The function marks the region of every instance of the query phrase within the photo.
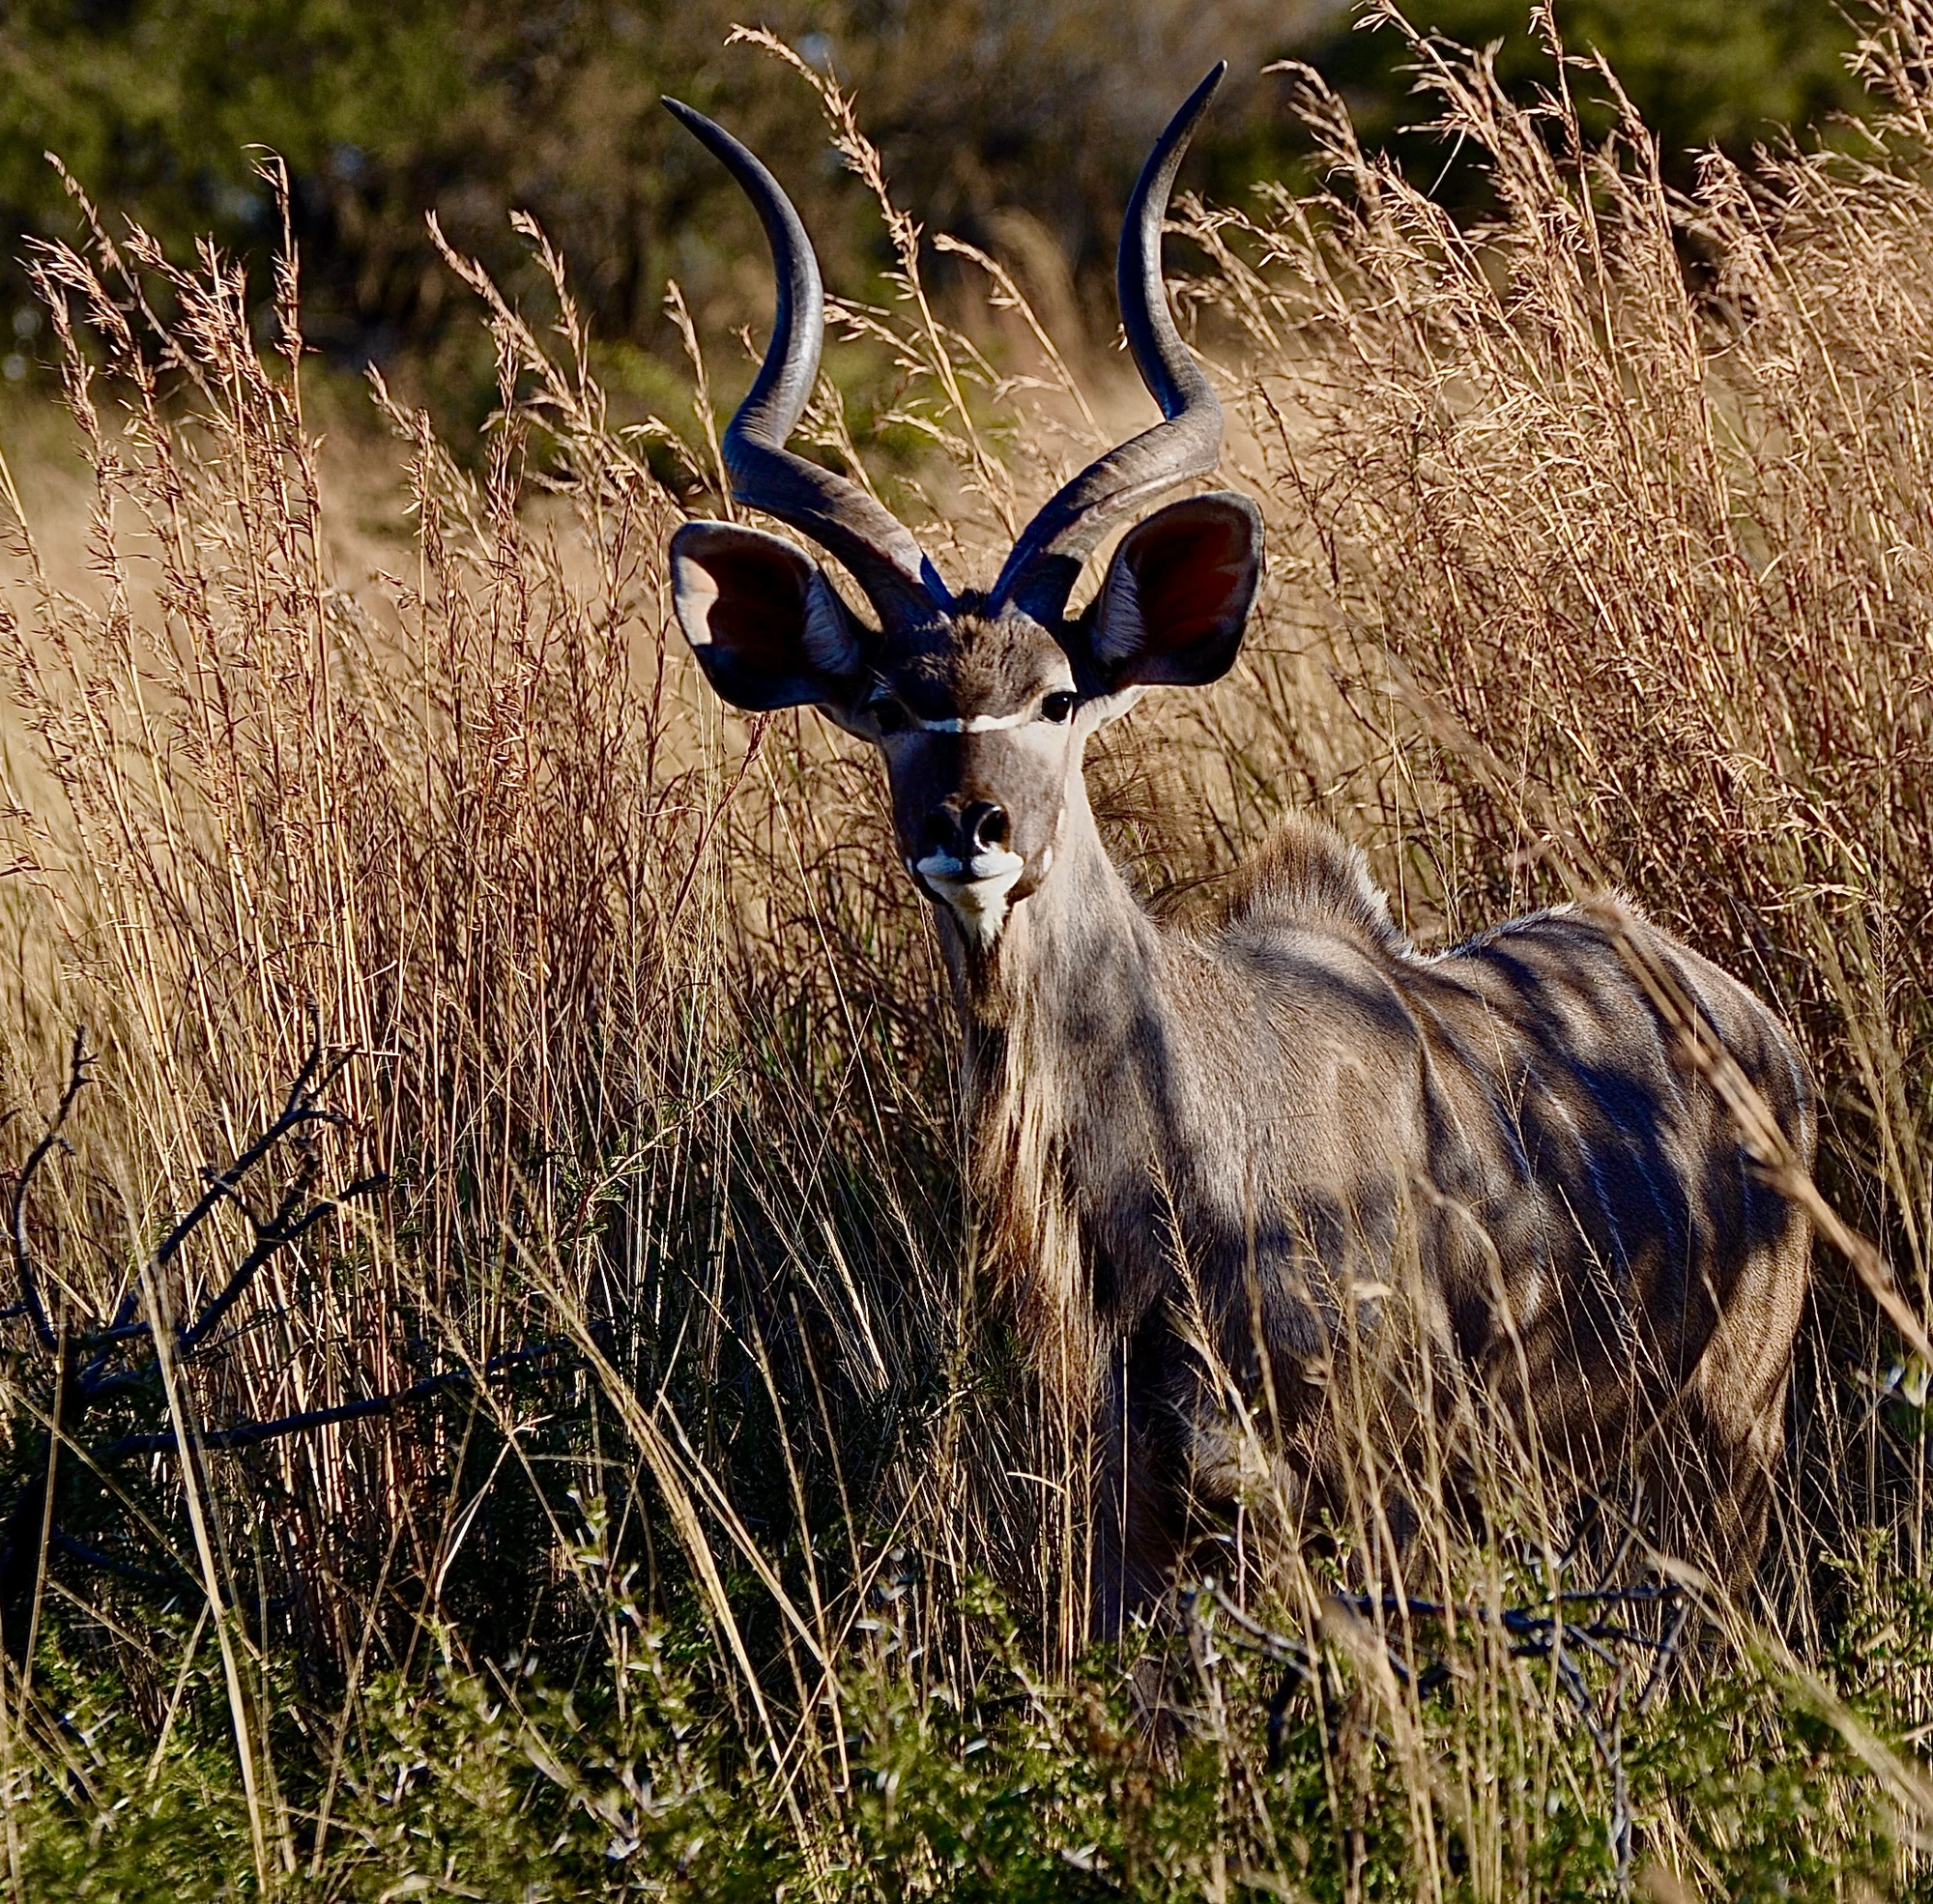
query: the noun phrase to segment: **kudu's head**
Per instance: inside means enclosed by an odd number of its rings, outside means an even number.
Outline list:
[[[1151,153],[1129,206],[1118,253],[1118,297],[1129,346],[1165,420],[1100,458],[1054,495],[1026,528],[990,591],[952,594],[909,531],[861,487],[784,447],[815,384],[823,332],[822,292],[813,250],[795,212],[762,162],[721,128],[675,101],[666,104],[733,172],[760,211],[778,276],[774,333],[757,379],[722,440],[736,500],[802,531],[847,567],[874,608],[877,628],[852,614],[813,561],[786,539],[715,520],[685,523],[671,543],[676,614],[714,689],[748,711],[809,704],[879,748],[886,764],[901,852],[917,885],[955,918],[967,948],[991,947],[1011,909],[1048,879],[1069,801],[1080,800],[1084,740],[1152,684],[1205,684],[1232,666],[1261,568],[1261,526],[1255,506],[1233,493],[1210,493],[1173,504],[1138,524],[1121,542],[1091,606],[1072,619],[1065,610],[1085,558],[1111,528],[1167,490],[1215,468],[1223,443],[1221,407],[1177,333],[1161,278],[1160,242],[1168,197],[1187,141],[1226,70],[1218,65],[1174,116]]]

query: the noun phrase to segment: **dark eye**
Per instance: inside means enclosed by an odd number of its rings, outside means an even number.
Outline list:
[[[901,733],[907,728],[909,719],[906,710],[898,701],[889,697],[882,697],[869,704],[868,710],[879,733],[883,736]]]
[[[1076,694],[1066,691],[1055,691],[1045,696],[1041,705],[1041,717],[1051,723],[1063,724],[1070,718],[1077,705],[1078,699]]]

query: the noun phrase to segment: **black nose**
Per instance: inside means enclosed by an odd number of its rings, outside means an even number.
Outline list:
[[[1004,849],[1010,837],[1010,823],[1004,809],[990,800],[979,799],[964,802],[949,801],[929,815],[923,829],[923,847],[928,853],[948,853],[966,864],[984,851]]]
[[[981,800],[968,803],[961,815],[961,832],[968,856],[986,850],[1005,848],[1010,835],[1008,817],[1001,807],[992,802]]]

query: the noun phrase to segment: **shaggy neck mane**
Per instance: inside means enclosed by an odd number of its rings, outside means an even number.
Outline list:
[[[969,947],[943,913],[942,934],[966,1040],[971,1188],[989,1261],[1052,1395],[1074,1412],[1087,1407],[1105,1344],[1068,1173],[1069,1154],[1097,1092],[1135,1087],[1134,1041],[1138,1023],[1167,1008],[1159,972],[1165,954],[1162,938],[1102,846],[1084,789],[1077,779],[1064,810],[1051,871],[1036,893],[1015,908],[999,939],[984,951]]]

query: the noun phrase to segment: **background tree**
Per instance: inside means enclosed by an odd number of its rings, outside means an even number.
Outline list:
[[[311,340],[338,362],[411,361],[429,389],[486,399],[489,368],[445,312],[451,282],[427,240],[423,214],[434,210],[452,242],[516,281],[522,261],[506,215],[527,208],[563,247],[600,337],[643,347],[638,375],[676,348],[660,304],[667,275],[679,276],[707,319],[753,318],[764,297],[761,244],[730,183],[657,107],[669,90],[730,121],[781,169],[814,227],[833,278],[851,287],[883,253],[876,217],[827,156],[813,101],[752,53],[723,45],[738,0],[28,0],[0,18],[0,252],[13,262],[35,235],[74,235],[74,210],[43,154],[56,151],[97,201],[133,210],[182,251],[204,230],[238,251],[265,252],[273,207],[251,169],[250,144],[272,145],[290,165]],[[1292,166],[1305,151],[1267,61],[1309,59],[1344,94],[1366,137],[1438,174],[1446,159],[1437,143],[1399,130],[1415,112],[1397,37],[1363,33],[1333,0],[778,0],[756,16],[852,87],[904,201],[930,226],[960,232],[1014,258],[1048,306],[1070,290],[1109,328],[1107,272],[1121,205],[1149,140],[1183,85],[1223,55],[1235,78],[1202,141],[1197,179],[1223,196]],[[1669,154],[1716,141],[1735,150],[1856,100],[1841,64],[1852,34],[1835,11],[1805,0],[1569,0],[1557,13],[1568,41],[1606,52]],[[1550,77],[1520,0],[1407,0],[1411,17],[1471,44],[1499,41],[1498,71],[1517,93]],[[5,284],[19,342],[8,374],[29,374],[34,315],[16,265]]]

